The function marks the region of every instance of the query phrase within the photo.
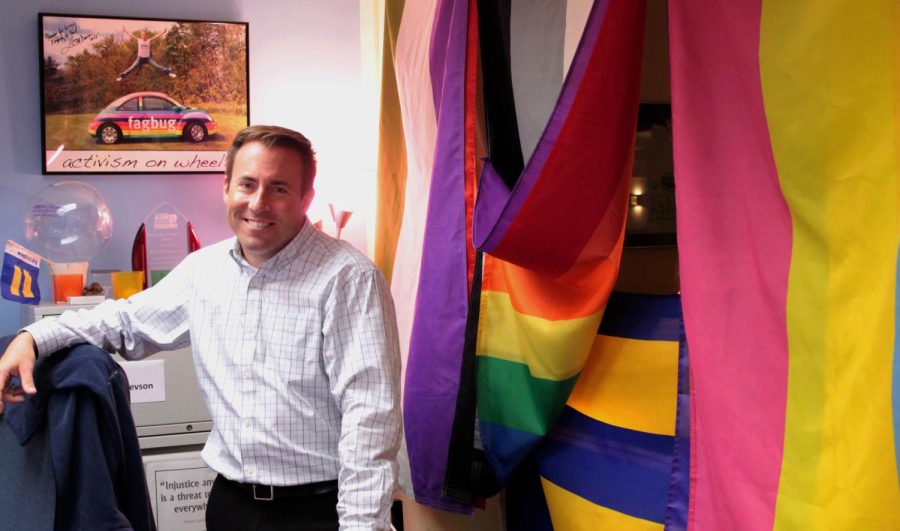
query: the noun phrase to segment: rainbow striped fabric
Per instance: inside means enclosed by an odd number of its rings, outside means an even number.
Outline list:
[[[478,411],[482,440],[490,463],[502,481],[547,432],[559,416],[596,339],[596,332],[618,271],[630,177],[633,133],[635,126],[644,11],[642,2],[609,0],[595,2],[558,101],[533,154],[510,191],[490,161],[482,175],[475,213],[475,242],[486,254],[480,303],[477,346]]]
[[[694,0],[670,2],[673,113],[681,275],[686,332],[691,348],[694,478],[691,493],[691,529],[900,529],[900,492],[898,448],[900,429],[900,358],[898,354],[898,233],[900,213],[900,6],[896,0],[852,1],[848,0]]]
[[[447,473],[457,424],[474,429],[474,417],[468,422],[461,400],[477,392],[482,444],[493,469],[502,480],[535,445],[559,415],[596,338],[596,330],[616,275],[621,250],[636,113],[645,3],[631,0],[598,0],[593,3],[556,104],[525,164],[517,136],[501,138],[495,132],[515,129],[515,115],[498,108],[511,99],[497,98],[498,84],[510,83],[510,66],[504,65],[506,81],[497,77],[498,70],[480,63],[504,31],[494,18],[503,3],[468,0],[426,0],[414,2],[387,2],[386,49],[392,52],[382,79],[396,81],[396,90],[383,90],[380,196],[403,210],[402,222],[382,220],[378,260],[390,273],[403,346],[408,345],[404,394],[405,440],[416,501],[443,509],[470,512],[472,491],[448,496]],[[483,268],[478,267],[473,241],[485,252]],[[559,5],[542,8],[559,15]],[[458,439],[471,448],[472,436]],[[486,153],[489,161],[481,168],[480,156]]]
[[[507,490],[508,529],[571,531],[603,529],[626,530],[686,530],[689,480],[689,396],[687,354],[679,297],[612,293],[594,347],[560,419],[534,453],[534,471],[517,470]]]

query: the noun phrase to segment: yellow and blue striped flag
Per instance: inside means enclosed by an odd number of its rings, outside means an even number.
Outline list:
[[[2,276],[0,276],[0,294],[6,299],[27,304],[38,304],[40,300],[40,289],[37,281],[40,263],[40,256],[9,239],[6,245],[2,269]]]

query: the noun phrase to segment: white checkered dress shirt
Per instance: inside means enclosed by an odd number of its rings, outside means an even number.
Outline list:
[[[135,360],[156,352],[192,346],[199,383],[215,424],[201,455],[210,467],[227,478],[242,482],[282,486],[338,479],[341,529],[389,529],[389,512],[396,479],[396,456],[402,435],[399,394],[400,356],[393,304],[384,280],[377,268],[350,245],[319,232],[307,221],[301,231],[283,250],[256,270],[243,260],[234,237],[191,254],[157,285],[126,300],[107,301],[91,310],[68,311],[56,319],[44,319],[26,328],[35,338],[41,357],[67,346],[85,341]]]

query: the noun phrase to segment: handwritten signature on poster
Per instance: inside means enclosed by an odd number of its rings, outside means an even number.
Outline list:
[[[86,42],[93,41],[99,37],[98,33],[87,30],[81,31],[77,22],[74,21],[69,23],[59,26],[55,32],[44,32],[44,38],[53,44],[62,45],[61,53],[66,54],[71,50]]]

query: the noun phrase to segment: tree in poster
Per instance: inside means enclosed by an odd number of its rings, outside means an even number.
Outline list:
[[[129,88],[167,92],[175,97],[190,101],[213,102],[246,106],[246,50],[243,31],[240,27],[209,23],[175,23],[163,37],[151,43],[153,56],[160,56],[160,64],[165,64],[180,77],[173,80],[159,77],[155,70],[140,69],[118,84],[112,83],[122,70],[134,60],[136,43],[114,35],[109,35],[78,54],[70,56],[62,65],[52,56],[44,57],[45,89],[52,87],[54,91],[46,94],[47,108],[71,113],[92,112],[120,95],[125,84]],[[62,106],[57,100],[66,99],[62,92],[62,86],[68,92],[81,96]]]

